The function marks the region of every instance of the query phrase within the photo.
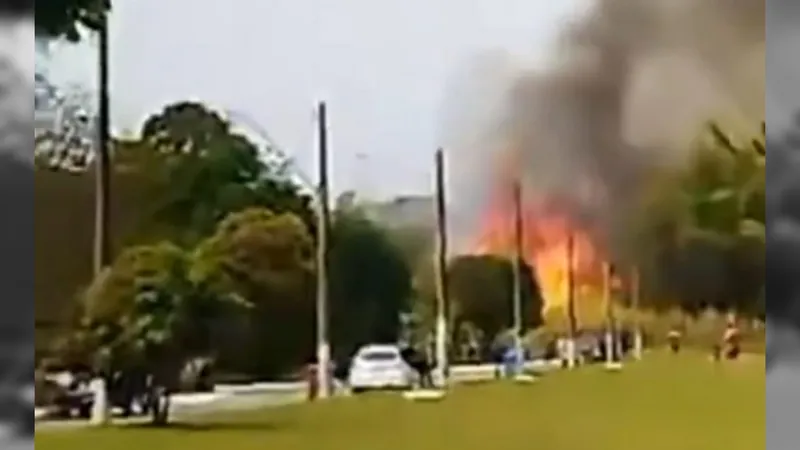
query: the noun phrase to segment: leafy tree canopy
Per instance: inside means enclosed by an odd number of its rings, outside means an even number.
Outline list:
[[[449,304],[452,330],[456,333],[467,323],[472,328],[471,332],[479,335],[488,340],[494,339],[501,331],[510,329],[513,325],[514,312],[513,307],[513,264],[508,259],[491,255],[461,255],[452,259],[448,266]],[[533,270],[525,262],[521,262],[522,311],[523,327],[527,329],[537,328],[543,321],[543,302]],[[423,322],[432,323],[435,301],[435,280],[433,268],[428,264],[418,276],[416,313]]]
[[[411,270],[401,250],[396,246],[387,233],[355,210],[338,211],[331,232],[332,237],[330,256],[330,284],[333,343],[337,355],[346,356],[362,344],[373,342],[395,342],[398,338],[400,327],[400,314],[407,310],[412,291]]]
[[[233,213],[253,207],[267,209],[277,216],[286,213],[300,219],[304,228],[313,231],[314,221],[310,197],[302,194],[281,168],[276,165],[258,148],[243,136],[236,134],[219,114],[199,103],[184,102],[168,106],[145,123],[142,138],[115,141],[113,149],[111,211],[113,245],[117,251],[131,245],[157,245],[166,240],[190,250],[216,231],[218,223]],[[50,338],[69,322],[75,294],[92,281],[91,259],[94,201],[94,171],[90,165],[86,171],[75,173],[51,170],[46,167],[36,166],[36,206],[35,217],[37,345],[44,350]],[[191,152],[181,145],[189,140],[198,143]]]
[[[268,164],[263,153],[269,149],[260,149],[243,135],[233,132],[229,123],[217,113],[202,104],[193,102],[182,102],[165,107],[161,112],[150,117],[143,126],[141,133],[143,142],[163,160],[155,174],[158,179],[153,196],[153,222],[159,226],[172,228],[172,236],[180,242],[192,244],[213,231],[217,223],[229,214],[250,207],[265,207],[277,213],[290,212],[301,218],[309,228],[313,229],[314,223],[310,197],[300,193],[298,187],[290,179],[284,168]]]
[[[231,214],[218,225],[215,233],[199,244],[195,252],[198,264],[195,268],[197,277],[212,280],[222,291],[232,291],[254,302],[267,301],[283,294],[290,294],[304,288],[314,271],[313,243],[306,227],[297,217],[287,213],[277,214],[263,208],[251,208]]]
[[[694,314],[710,307],[723,311],[734,310],[757,314],[764,283],[766,150],[764,133],[751,138],[737,140],[716,124],[710,124],[697,141],[688,165],[680,170],[658,177],[644,197],[643,207],[637,215],[638,221],[632,226],[637,258],[643,271],[645,298],[656,308],[667,309],[677,305]]]
[[[95,279],[83,298],[83,316],[79,329],[66,343],[86,346],[94,366],[108,370],[141,370],[154,376],[155,385],[168,388],[162,395],[169,396],[170,390],[176,387],[182,370],[191,358],[211,354],[217,347],[213,332],[218,324],[249,304],[234,293],[211,290],[202,270],[195,270],[196,260],[182,249],[170,243],[162,243],[157,245],[133,247],[123,252],[111,267]],[[169,420],[168,402],[164,408],[154,408],[152,418],[155,423],[162,424]]]
[[[206,280],[213,292],[231,292],[246,299],[253,306],[246,318],[229,330],[219,341],[221,345],[219,367],[237,373],[246,373],[262,377],[285,375],[285,371],[298,368],[313,352],[314,306],[314,246],[308,230],[300,219],[289,213],[275,213],[263,208],[249,208],[230,215],[217,225],[216,231],[197,246],[195,252],[195,277]],[[253,358],[254,353],[264,357]]]
[[[459,321],[472,323],[488,337],[493,337],[500,331],[511,327],[514,315],[513,306],[514,285],[513,280],[514,265],[507,259],[494,256],[470,255],[455,258],[449,266],[449,281],[451,301],[454,303],[455,313]],[[522,317],[523,321],[522,326],[526,328],[535,328],[542,324],[542,310],[543,302],[531,267],[521,261]]]
[[[42,2],[37,2],[35,6],[35,22],[37,34],[48,37],[57,38],[65,38],[74,42],[81,40],[80,27],[96,31],[100,25],[100,18],[111,9],[111,0],[47,0]]]

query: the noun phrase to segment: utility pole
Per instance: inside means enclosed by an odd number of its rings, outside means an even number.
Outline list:
[[[110,116],[109,93],[109,35],[108,14],[104,13],[100,19],[100,25],[98,31],[98,110],[96,152],[95,173],[95,219],[93,265],[95,276],[99,275],[111,262],[110,235],[110,198],[111,194],[110,177]]]
[[[524,360],[522,345],[523,315],[522,306],[522,280],[523,242],[522,192],[522,185],[521,180],[517,177],[514,181],[512,194],[513,198],[513,214],[514,228],[513,232],[514,242],[512,256],[512,290],[513,332],[514,340],[515,354],[517,355],[516,370],[520,370]]]
[[[448,246],[447,223],[447,210],[445,190],[445,165],[443,149],[439,148],[435,155],[435,200],[437,231],[435,264],[437,296],[436,315],[435,346],[437,375],[437,383],[442,387],[446,386],[448,377],[448,358],[447,351],[448,323],[447,319],[448,313],[448,287],[447,260]]]
[[[318,239],[317,248],[317,295],[316,302],[317,324],[317,369],[316,373],[320,399],[330,397],[330,344],[328,339],[329,299],[328,267],[330,219],[329,202],[328,153],[327,118],[327,105],[323,102],[319,102],[317,111],[318,129],[318,181],[317,206],[318,210],[317,235]]]
[[[634,344],[633,342],[634,357],[639,361],[643,355],[643,333],[640,316],[641,298],[641,281],[639,268],[634,266],[632,270],[630,284],[631,282],[631,304],[634,316]]]
[[[577,363],[576,345],[577,335],[577,321],[575,300],[576,292],[574,268],[575,262],[575,237],[573,232],[569,232],[567,243],[566,255],[567,263],[567,307],[569,334],[567,342],[567,355],[569,368],[574,368]]]
[[[603,262],[603,302],[605,310],[606,322],[606,328],[604,337],[605,343],[606,363],[611,365],[614,361],[614,354],[616,350],[615,343],[614,326],[614,315],[612,293],[612,288],[613,266],[607,262]]]
[[[109,14],[105,12],[99,17],[97,62],[98,66],[98,112],[95,148],[96,157],[95,166],[95,209],[94,216],[95,222],[93,252],[93,270],[95,277],[99,276],[111,262],[110,233],[110,198],[111,194],[110,175],[110,117],[109,94]],[[101,355],[96,368],[99,372],[91,382],[91,389],[94,394],[94,402],[91,414],[91,423],[96,426],[103,426],[110,421],[110,410],[108,402],[107,375],[107,361]]]

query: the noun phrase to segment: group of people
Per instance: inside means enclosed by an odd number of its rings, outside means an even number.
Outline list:
[[[619,361],[633,349],[633,333],[629,330],[623,329],[614,334],[610,347],[605,331],[589,335],[585,333],[575,340],[575,357],[579,362],[598,361]],[[495,378],[509,378],[518,373],[527,356],[520,346],[509,345],[499,345],[492,349],[492,362],[495,367]],[[418,373],[421,387],[428,388],[435,386],[432,375],[435,365],[426,352],[407,346],[400,352],[405,361]],[[727,325],[719,341],[713,348],[713,359],[736,360],[741,353],[741,331],[732,320]],[[563,336],[555,339],[546,348],[544,358],[560,360],[563,366],[567,366],[570,358],[569,340]],[[673,353],[679,353],[682,347],[683,335],[681,328],[676,326],[670,329],[667,335],[668,346]]]
[[[610,337],[607,330],[602,330],[598,332],[592,332],[582,331],[576,334],[575,338],[571,340],[565,336],[558,337],[548,346],[553,348],[547,352],[546,359],[557,359],[563,367],[569,366],[571,357],[575,359],[575,363],[580,364],[590,362],[619,361],[633,349],[633,334],[630,330],[623,328],[612,332]],[[569,347],[574,344],[574,348]]]
[[[721,359],[732,360],[737,360],[741,353],[741,331],[734,321],[729,321],[725,328],[719,341],[712,346],[712,359],[719,362]],[[679,353],[682,345],[683,337],[680,327],[674,326],[669,331],[667,335],[667,341],[672,352],[676,354]]]

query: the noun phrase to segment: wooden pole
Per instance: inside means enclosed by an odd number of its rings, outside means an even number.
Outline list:
[[[631,274],[631,305],[634,315],[634,340],[633,347],[634,357],[637,359],[641,359],[643,355],[643,331],[640,316],[641,318],[641,285],[640,272],[638,267],[634,267]]]
[[[522,273],[523,251],[523,225],[524,227],[522,212],[522,186],[520,178],[515,178],[512,192],[513,200],[513,219],[514,225],[513,236],[514,242],[512,254],[512,290],[513,334],[516,354],[520,359],[522,356],[523,309],[522,304]],[[518,365],[521,365],[522,361],[517,361]]]
[[[568,236],[566,260],[567,266],[567,311],[569,332],[567,354],[568,352],[568,368],[574,368],[577,364],[577,351],[576,344],[578,323],[577,325],[576,302],[575,267],[575,238],[574,233],[570,232]]]
[[[603,262],[603,301],[605,312],[605,316],[606,327],[604,339],[605,340],[606,362],[610,365],[614,360],[615,343],[614,328],[614,315],[612,293],[612,286],[613,266],[607,262]]]
[[[109,65],[109,21],[108,14],[104,13],[100,18],[98,33],[98,51],[97,58],[98,80],[98,108],[97,133],[95,145],[95,195],[93,261],[93,272],[95,277],[99,277],[111,262],[110,234],[111,230],[110,203],[111,192],[110,175],[110,144]],[[91,387],[95,400],[91,413],[91,423],[96,426],[102,426],[110,422],[110,406],[108,400],[107,377],[107,361],[99,357],[100,360],[95,368],[97,372],[91,383]]]
[[[318,181],[317,206],[318,210],[317,237],[317,295],[316,300],[317,330],[317,369],[316,373],[320,399],[330,397],[330,367],[331,353],[328,332],[329,308],[329,282],[328,278],[329,260],[329,240],[330,222],[329,199],[328,154],[327,113],[327,105],[321,101],[318,105]]]
[[[436,314],[435,353],[437,372],[437,384],[445,386],[448,380],[449,364],[447,351],[448,323],[448,290],[447,257],[448,252],[447,213],[447,207],[445,187],[446,167],[445,169],[444,149],[438,148],[435,155],[435,204],[436,226],[436,243],[435,268],[437,295]]]
[[[108,16],[104,13],[98,32],[98,113],[95,170],[95,221],[93,255],[93,267],[95,276],[99,275],[111,262],[110,235],[110,199],[111,195],[110,174],[110,139],[109,70],[109,35]]]

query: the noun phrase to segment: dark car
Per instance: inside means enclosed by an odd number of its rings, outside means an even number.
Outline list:
[[[94,399],[94,395],[88,388],[88,386],[71,386],[70,389],[64,390],[57,394],[53,400],[54,413],[56,417],[65,418],[71,418],[75,417],[88,418],[90,417]]]
[[[115,374],[108,385],[108,400],[111,407],[120,411],[124,418],[138,413],[143,415],[149,413],[151,402],[150,390],[146,381],[146,377],[142,376]],[[58,392],[53,398],[54,416],[62,418],[90,418],[95,398],[94,392],[90,388],[87,379],[74,381],[69,387]]]

